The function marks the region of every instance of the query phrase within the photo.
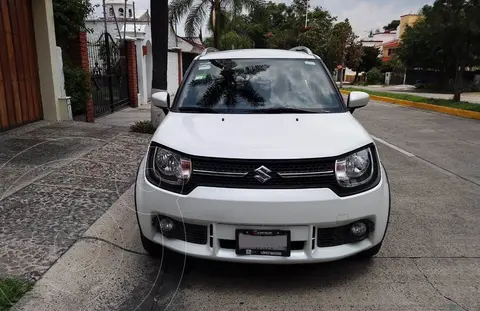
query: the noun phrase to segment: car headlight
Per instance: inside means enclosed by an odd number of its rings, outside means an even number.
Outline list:
[[[166,183],[170,185],[183,185],[187,183],[190,178],[192,171],[192,165],[190,159],[183,157],[177,153],[157,146],[153,154],[153,172],[156,176],[159,183]]]
[[[373,160],[371,150],[369,147],[350,154],[342,158],[336,160],[335,167],[335,173],[336,179],[339,185],[346,188],[350,188],[360,186],[366,184],[372,179],[374,168]]]

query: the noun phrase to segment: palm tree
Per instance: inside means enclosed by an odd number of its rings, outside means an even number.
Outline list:
[[[169,9],[169,20],[172,25],[177,25],[185,16],[185,32],[186,36],[193,37],[201,33],[202,27],[204,26],[207,16],[213,29],[214,47],[218,49],[220,48],[220,39],[221,25],[220,21],[222,12],[230,11],[234,15],[236,15],[244,10],[249,11],[263,4],[265,0],[172,0]]]

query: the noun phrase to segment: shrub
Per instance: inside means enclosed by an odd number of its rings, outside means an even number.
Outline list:
[[[91,94],[90,79],[90,74],[86,71],[80,68],[72,68],[68,66],[64,66],[63,70],[65,79],[65,89],[67,96],[71,96],[71,102],[73,116],[74,115],[86,114],[86,105],[88,101]]]
[[[371,70],[367,72],[367,80],[369,84],[376,84],[382,82],[382,78],[383,76],[381,72],[378,68],[372,68]]]
[[[137,121],[130,127],[130,131],[133,132],[141,133],[154,134],[155,130],[156,130],[151,121],[146,120],[144,121]]]

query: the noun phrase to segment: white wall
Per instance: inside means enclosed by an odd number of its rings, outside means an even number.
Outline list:
[[[52,0],[38,0],[32,2],[32,11],[38,66],[38,73],[40,85],[41,98],[43,110],[43,119],[51,121],[68,120],[68,111],[67,106],[63,104],[59,99],[61,91],[61,83],[60,74],[61,70],[57,61],[57,55]]]
[[[394,32],[390,32],[392,33],[384,33],[374,34],[373,38],[372,39],[376,41],[382,41],[382,43],[388,42],[396,39],[396,33]]]
[[[179,84],[179,75],[178,73],[179,61],[182,62],[178,58],[178,53],[168,51],[167,70],[167,90],[172,97],[174,96],[178,88]],[[201,53],[201,49],[195,46],[192,46],[191,44],[180,38],[176,37],[175,33],[171,29],[169,32],[168,45],[169,49],[180,48],[181,52],[186,52]]]
[[[90,42],[96,42],[100,36],[104,31],[104,21],[96,20],[87,20],[86,23],[86,27],[92,30],[92,32],[87,33],[87,40]],[[122,21],[118,21],[118,28],[114,21],[107,21],[107,29],[111,36],[114,38],[118,37],[119,32],[117,31],[119,27],[121,35],[123,38],[123,34],[122,30],[124,25]],[[140,21],[136,22],[137,27],[145,25],[147,26],[143,28],[145,32],[145,40],[151,40],[151,28],[148,22]],[[126,25],[133,25],[133,21],[127,21]]]
[[[178,81],[179,77],[178,72],[179,61],[177,52],[173,52],[169,51],[168,54],[167,75],[167,90],[170,95],[171,95],[172,99],[176,93],[177,90],[179,85]]]

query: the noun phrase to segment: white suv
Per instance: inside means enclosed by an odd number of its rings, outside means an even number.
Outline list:
[[[390,196],[388,180],[373,140],[351,113],[355,109],[366,105],[370,96],[362,92],[351,92],[346,103],[322,60],[304,46],[289,50],[256,49],[221,51],[206,50],[192,62],[171,105],[168,93],[160,92],[153,95],[153,105],[165,111],[166,115],[153,136],[149,149],[138,170],[135,195],[136,209],[143,247],[151,254],[162,254],[164,248],[189,255],[208,259],[243,262],[296,263],[331,261],[351,256],[370,257],[379,252],[386,233],[390,211]]]

